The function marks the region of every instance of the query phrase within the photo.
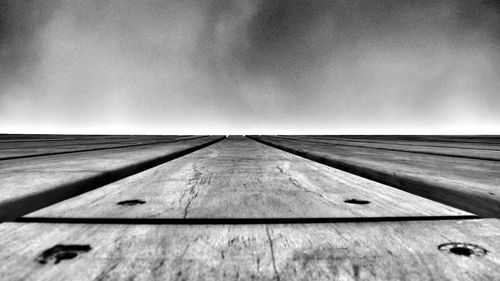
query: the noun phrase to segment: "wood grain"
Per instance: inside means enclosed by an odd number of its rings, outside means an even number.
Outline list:
[[[271,225],[125,225],[6,223],[0,224],[0,276],[5,280],[198,280],[233,280],[237,279],[278,280],[500,280],[500,221],[495,219],[478,220],[401,222]],[[56,264],[52,259],[43,265],[36,261],[41,253],[57,244],[88,245],[92,250]],[[440,251],[437,246],[451,242],[468,243],[479,246],[488,252],[482,256],[466,256]]]
[[[466,212],[420,197],[320,164],[242,137],[229,137],[213,145],[133,176],[51,206],[26,216],[29,217],[102,218],[287,218],[320,217],[351,218],[364,217],[445,216],[470,215]],[[130,206],[117,204],[127,200],[141,200],[146,203]],[[370,203],[364,205],[345,203],[350,199],[365,200]]]
[[[115,149],[64,154],[49,156],[17,159],[0,161],[0,221],[13,218],[76,195],[149,168],[185,154],[218,140],[221,137],[208,137],[206,138],[196,139],[167,143]]]
[[[392,186],[446,204],[486,217],[500,217],[500,163],[493,161],[486,161],[471,159],[389,151],[376,150],[367,148],[353,148],[337,146],[332,144],[323,144],[317,143],[313,144],[299,140],[286,140],[274,137],[259,136],[255,138],[269,144],[304,157]]]

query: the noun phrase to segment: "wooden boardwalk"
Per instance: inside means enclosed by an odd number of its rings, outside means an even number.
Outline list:
[[[404,136],[148,136],[0,135],[0,280],[372,280],[500,280],[500,137]]]

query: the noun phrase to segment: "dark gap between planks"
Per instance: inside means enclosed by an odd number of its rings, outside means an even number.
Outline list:
[[[419,216],[385,217],[324,217],[312,218],[308,217],[304,218],[186,218],[188,219],[180,218],[75,218],[53,217],[22,217],[15,220],[15,222],[32,223],[60,223],[83,224],[159,224],[186,225],[197,225],[244,224],[297,224],[320,223],[338,223],[361,222],[380,222],[403,221],[420,221],[443,220],[453,220],[480,219],[480,217],[473,215],[467,215],[463,216]]]

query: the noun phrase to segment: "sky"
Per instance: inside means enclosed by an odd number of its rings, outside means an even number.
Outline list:
[[[0,133],[204,134],[500,134],[500,6],[497,1],[443,0],[421,1],[410,0],[376,1],[255,0],[245,1],[204,0],[192,1],[44,0],[32,1],[0,0]]]

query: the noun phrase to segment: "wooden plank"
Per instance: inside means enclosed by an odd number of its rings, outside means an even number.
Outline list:
[[[339,135],[334,137],[350,138],[355,139],[364,139],[368,138],[374,140],[389,140],[391,141],[396,140],[419,141],[446,142],[468,143],[470,144],[474,143],[487,144],[500,144],[500,135],[437,135]],[[333,135],[301,135],[304,136],[328,137]]]
[[[361,138],[354,138],[338,136],[296,136],[300,138],[306,137],[310,139],[317,140],[337,140],[361,143],[384,144],[395,144],[400,145],[420,147],[449,148],[474,149],[483,150],[500,151],[500,143],[469,142],[457,142],[457,140],[451,141],[422,140],[401,140],[396,138],[392,139],[373,139],[368,136]],[[284,137],[297,137],[295,136],[281,136]]]
[[[13,143],[18,142],[36,142],[40,140],[49,141],[71,140],[84,139],[89,139],[87,140],[95,139],[99,139],[105,136],[104,135],[98,136],[100,135],[61,135],[53,134],[55,135],[49,134],[0,134],[0,143],[9,143],[9,142]],[[123,138],[127,136],[108,135],[107,137],[108,139],[113,138]]]
[[[430,155],[368,149],[342,147],[329,144],[317,144],[313,146],[308,142],[287,140],[271,137],[257,137],[257,139],[271,145],[296,154],[391,186],[474,213],[481,216],[490,217],[500,217],[500,163],[493,161],[484,161],[472,159],[449,157],[443,157]]]
[[[52,135],[48,134],[44,135],[34,134],[0,134],[0,143],[8,143],[37,142],[41,140],[48,141],[76,140],[94,140],[105,139],[109,140],[130,139],[143,139],[147,138],[149,139],[154,138],[156,139],[176,137],[188,137],[193,135]]]
[[[4,280],[197,280],[232,280],[236,279],[285,280],[500,280],[500,221],[495,219],[477,220],[316,224],[236,225],[124,225],[23,223],[4,223],[0,225],[0,274]],[[49,253],[56,245],[77,245],[80,250],[69,253],[61,246]],[[464,245],[448,244],[455,242],[468,244]]]
[[[16,146],[38,147],[41,143],[43,145],[76,144],[86,144],[114,142],[118,143],[122,142],[139,141],[148,141],[152,140],[157,141],[175,139],[191,138],[196,136],[187,135],[185,136],[115,136],[111,135],[107,136],[90,136],[83,135],[79,136],[75,136],[68,138],[58,137],[60,138],[34,138],[13,140],[11,139],[4,139],[0,137],[0,149],[9,148]]]
[[[49,156],[17,159],[0,161],[0,220],[11,219],[59,201],[82,193],[111,182],[152,167],[200,148],[219,140],[222,137],[209,137],[176,142],[115,149],[64,154]]]
[[[64,153],[88,151],[92,150],[107,149],[123,147],[128,147],[151,144],[162,143],[203,137],[205,136],[188,136],[190,137],[150,138],[127,138],[95,139],[79,138],[75,139],[58,141],[50,140],[51,141],[40,140],[36,142],[10,143],[0,143],[0,160],[7,160],[15,158],[42,156]]]
[[[28,141],[21,140],[15,141],[5,141],[0,143],[0,150],[8,149],[18,147],[30,147],[28,148],[41,147],[53,146],[70,145],[68,144],[77,145],[104,144],[111,143],[126,143],[131,142],[152,141],[156,141],[176,139],[182,139],[186,137],[171,137],[131,137],[113,138],[114,137],[107,138],[91,138],[81,137],[66,139],[31,139]],[[192,135],[187,138],[193,137]]]
[[[310,280],[314,279],[333,280],[499,280],[500,276],[500,225],[499,220],[473,221],[389,222],[381,222],[362,224],[351,223],[345,224],[269,226],[268,233],[273,243],[274,261],[280,280]],[[462,255],[458,255],[447,251],[448,246],[454,247],[454,251]],[[474,254],[468,256],[468,247],[474,250]],[[466,243],[469,245],[449,245],[449,243]]]
[[[343,218],[362,217],[455,216],[471,215],[466,212],[371,181],[282,151],[243,137],[229,137],[213,145],[172,161],[122,180],[51,206],[31,214],[26,217],[109,218],[283,218],[328,217]],[[120,205],[119,201],[140,200],[137,205]],[[351,203],[345,202],[352,199],[359,200]]]
[[[327,144],[351,148],[370,148],[380,150],[401,152],[420,153],[439,156],[445,156],[476,159],[481,160],[500,161],[500,146],[496,146],[496,149],[485,149],[473,147],[444,147],[440,146],[436,147],[432,146],[425,146],[421,144],[417,146],[405,144],[400,144],[392,142],[379,143],[375,143],[364,141],[343,140],[338,138],[321,138],[321,139],[310,137],[286,136],[281,136],[276,138],[290,140],[298,140],[308,142],[312,145],[318,144]]]

